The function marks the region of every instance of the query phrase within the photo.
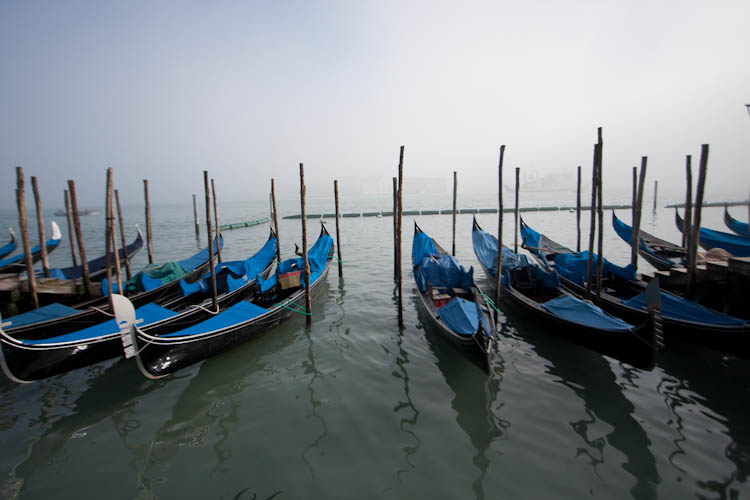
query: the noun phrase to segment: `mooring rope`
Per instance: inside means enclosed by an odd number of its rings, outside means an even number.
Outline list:
[[[304,311],[302,306],[292,301],[285,299],[285,300],[273,305],[278,305],[285,308],[297,313],[305,315],[311,315],[311,313]],[[298,307],[296,308],[290,307],[290,303]]]

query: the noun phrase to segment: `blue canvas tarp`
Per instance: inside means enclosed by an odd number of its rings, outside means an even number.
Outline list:
[[[439,253],[436,249],[433,240],[425,232],[418,232],[414,234],[412,249],[412,254],[413,266],[416,267],[423,261],[425,257],[433,256],[437,257]]]
[[[185,336],[198,335],[219,330],[234,325],[245,322],[269,311],[257,305],[246,301],[240,301],[240,302],[211,318],[185,329],[173,332],[163,335],[165,337],[180,337]]]
[[[308,252],[308,262],[310,269],[310,283],[312,284],[320,275],[326,266],[333,242],[332,236],[323,233]],[[277,268],[276,275],[284,274],[295,271],[301,271],[304,267],[304,262],[302,256],[297,258],[287,259],[281,262]],[[300,280],[302,288],[304,288],[304,280]]]
[[[606,313],[598,307],[587,301],[583,301],[569,295],[563,295],[542,304],[542,307],[548,311],[562,318],[572,322],[593,328],[611,330],[629,331],[633,326],[622,320]]]
[[[735,233],[739,235],[747,237],[750,236],[750,224],[742,222],[738,220],[733,218],[728,212],[727,206],[725,210],[724,220],[726,225]]]
[[[709,248],[721,248],[727,251],[736,257],[746,257],[750,256],[750,237],[721,232],[700,227],[700,245]]]
[[[562,253],[554,256],[555,269],[560,275],[581,286],[585,284],[586,278],[589,252],[585,251],[578,253]],[[603,276],[613,275],[626,280],[636,280],[635,268],[632,264],[622,267],[613,264],[606,259],[603,259]],[[598,268],[598,256],[594,254],[592,261],[592,276],[596,276]]]
[[[476,303],[458,297],[451,300],[437,311],[439,317],[450,329],[459,334],[470,336],[477,332],[479,327],[480,317],[478,308]]]
[[[6,320],[10,323],[9,327],[12,328],[20,326],[63,317],[79,313],[80,311],[62,304],[54,303],[41,307],[38,309],[19,314],[11,317]]]
[[[749,324],[745,320],[722,314],[702,306],[696,303],[668,292],[660,291],[662,312],[661,313],[664,318],[683,320],[701,323],[706,323],[716,325],[740,325]],[[646,297],[645,291],[630,299],[623,301],[623,304],[632,307],[643,310],[647,310]]]
[[[492,277],[497,277],[497,256],[498,242],[496,237],[482,230],[476,230],[472,232],[472,241],[475,252],[479,260],[486,269],[488,269]],[[503,267],[507,265],[512,265],[511,262],[517,254],[515,254],[509,249],[504,247],[502,251]]]
[[[472,287],[473,281],[473,267],[466,271],[455,258],[449,255],[444,255],[437,259],[431,256],[423,259],[421,264],[415,268],[414,273],[418,288],[422,291],[426,290],[428,282],[434,287],[463,288],[468,290]]]

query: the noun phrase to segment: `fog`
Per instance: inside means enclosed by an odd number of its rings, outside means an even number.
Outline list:
[[[589,178],[597,127],[604,127],[604,199],[630,189],[632,167],[648,156],[648,187],[658,178],[660,197],[680,200],[684,191],[684,156],[691,154],[696,172],[701,144],[710,144],[706,200],[746,200],[750,181],[750,118],[744,104],[750,101],[750,67],[747,63],[749,1],[716,2],[394,2],[130,2],[0,2],[0,157],[5,187],[0,208],[14,207],[15,165],[38,177],[46,208],[61,207],[66,179],[75,179],[81,206],[103,206],[106,167],[114,167],[116,185],[125,204],[142,202],[144,178],[149,180],[151,204],[190,202],[192,193],[202,193],[202,170],[209,170],[224,201],[266,197],[273,177],[280,197],[295,197],[299,190],[299,162],[304,162],[310,193],[332,193],[333,178],[358,193],[387,192],[398,165],[399,146],[404,144],[406,178],[437,179],[434,189],[451,190],[453,170],[459,173],[461,195],[496,192],[499,145],[506,144],[506,184],[512,184],[512,169],[520,167],[525,179],[550,178],[575,189],[575,167],[583,165],[584,179]]]

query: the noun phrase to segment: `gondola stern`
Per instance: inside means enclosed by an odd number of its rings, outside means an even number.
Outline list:
[[[162,378],[167,375],[157,376],[147,370],[142,361],[140,355],[140,350],[138,346],[138,330],[135,309],[131,301],[127,298],[118,294],[112,294],[112,303],[116,321],[120,329],[121,340],[123,345],[123,352],[126,359],[135,357],[137,366],[139,370],[146,378],[153,379],[157,379]]]

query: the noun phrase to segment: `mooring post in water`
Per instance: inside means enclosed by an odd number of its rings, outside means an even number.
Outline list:
[[[279,233],[278,218],[276,203],[275,190],[275,182],[273,178],[271,180],[271,194],[272,212],[274,231],[276,235],[277,251],[277,262],[280,263],[281,262]]]
[[[105,201],[105,270],[108,292],[107,294],[110,310],[114,310],[112,299],[113,290],[112,275],[112,244],[113,240],[111,231],[112,227],[111,198],[110,199],[111,177],[112,175],[111,168],[108,168],[106,174]],[[118,293],[122,292],[118,287]]]
[[[303,275],[305,291],[305,301],[306,325],[310,326],[312,322],[311,313],[310,275],[307,245],[306,205],[306,188],[304,180],[304,168],[303,163],[300,163],[300,188],[301,210],[302,234],[302,241],[303,263],[304,264]]]
[[[66,217],[68,226],[68,233],[71,251],[73,266],[77,266],[77,261],[74,240],[74,232],[71,214],[70,208],[69,195],[68,190],[64,190],[64,200],[66,213]]]
[[[453,199],[452,222],[452,254],[455,258],[456,252],[456,227],[457,205],[457,173],[455,170],[453,173]]]
[[[149,199],[148,184],[148,180],[144,179],[143,181],[144,185],[145,209],[146,225],[148,258],[149,264],[153,264],[153,251],[152,240],[151,219],[150,204]]]
[[[115,210],[114,203],[113,174],[112,168],[107,168],[107,192],[108,204],[107,209],[109,213],[107,220],[107,223],[110,227],[110,236],[112,240],[112,248],[114,260],[115,275],[117,279],[118,293],[123,294],[122,281],[122,276],[120,264],[119,253],[117,242],[115,224],[115,218],[114,214]],[[125,246],[123,246],[124,252],[126,252]]]
[[[127,245],[124,228],[124,222],[121,207],[119,195],[119,190],[115,189],[114,192],[115,199],[118,218],[119,223],[119,227],[121,238],[121,243],[123,250],[123,260],[126,271],[126,279],[129,280],[131,279],[131,273],[129,263],[129,258],[127,249]],[[122,291],[119,293],[123,293]]]
[[[638,186],[636,198],[635,213],[632,230],[631,251],[631,263],[637,270],[637,260],[640,241],[640,228],[642,212],[643,195],[645,190],[645,180],[647,168],[647,157],[643,156],[641,159],[641,164],[638,182]]]
[[[49,277],[49,266],[48,253],[46,247],[46,240],[44,226],[44,218],[41,198],[40,196],[36,177],[32,175],[31,180],[33,193],[35,201],[38,231],[40,243],[40,250],[43,272],[45,277]]]
[[[687,248],[689,259],[690,245],[691,240],[690,236],[692,232],[692,178],[691,155],[686,155],[686,200],[684,209],[682,239],[682,246]]]
[[[336,221],[336,235],[337,251],[338,269],[338,273],[339,277],[343,277],[341,249],[340,228],[340,215],[339,206],[338,185],[338,181],[334,180],[335,213]]]
[[[32,258],[28,231],[25,201],[25,181],[22,167],[16,167],[17,181],[17,185],[16,194],[19,223],[22,239],[29,290],[35,308],[39,308],[39,304]]]
[[[208,172],[204,170],[204,182],[205,200],[206,220],[207,234],[208,238],[209,260],[212,294],[212,300],[214,311],[218,312],[217,288],[216,281],[216,272],[214,264],[214,250],[211,217],[211,197],[210,193]]]
[[[88,263],[83,242],[83,237],[77,203],[77,198],[75,188],[75,184],[73,180],[68,180],[68,187],[70,194],[71,204],[77,243],[81,262],[81,271],[86,295],[90,295],[90,280]]]
[[[655,213],[657,209],[658,188],[658,180],[654,180],[654,191],[653,208],[653,212]]]
[[[633,228],[635,224],[636,208],[637,199],[638,183],[638,173],[637,166],[632,167],[632,187],[631,218],[631,228]]]
[[[598,183],[597,178],[598,172],[597,163],[599,143],[597,143],[594,148],[592,174],[592,184],[591,203],[590,208],[591,212],[590,223],[590,229],[588,251],[589,251],[587,265],[586,279],[585,298],[589,299],[591,296],[593,269],[593,263],[594,243],[596,227],[596,198]]]
[[[597,167],[597,203],[598,225],[598,251],[597,270],[596,289],[597,303],[601,304],[601,297],[603,273],[603,235],[604,231],[603,216],[603,149],[602,128],[598,127],[598,134]]]
[[[211,186],[213,201],[213,205],[215,224],[215,229],[217,244],[217,259],[218,263],[222,263],[221,252],[221,236],[219,220],[215,187],[214,179],[212,177],[211,182]]]
[[[696,195],[694,208],[693,227],[691,233],[691,240],[689,260],[688,281],[686,297],[692,300],[695,291],[697,250],[699,244],[700,236],[701,213],[704,194],[704,189],[707,171],[707,165],[709,150],[709,144],[703,144],[701,148],[699,171],[696,189]]]
[[[581,233],[580,225],[581,207],[581,166],[577,166],[577,186],[576,209],[576,216],[577,238],[577,242],[576,251],[580,253]]]
[[[520,168],[516,166],[515,171],[515,196],[514,219],[514,253],[518,253],[518,242],[519,220],[519,203],[520,181]]]
[[[502,258],[502,245],[503,215],[503,193],[502,174],[505,145],[501,145],[499,154],[498,175],[498,202],[499,206],[498,213],[498,240],[496,284],[496,291],[494,299],[496,307],[499,307],[500,302],[501,290]],[[497,311],[495,320],[497,321]]]
[[[398,244],[397,249],[398,259],[397,257],[398,274],[397,278],[398,288],[398,323],[400,327],[404,327],[403,316],[402,271],[402,225],[403,203],[403,170],[404,146],[401,144],[399,157],[398,180],[398,212],[397,235]]]
[[[394,249],[394,279],[396,279],[398,275],[397,273],[398,271],[398,238],[397,233],[398,225],[397,227],[398,221],[397,215],[398,207],[398,181],[397,177],[392,177],[393,187],[393,210],[392,214],[393,218],[393,227]]]
[[[199,219],[198,215],[197,206],[196,196],[194,193],[192,196],[193,201],[194,215],[194,222],[196,237],[199,237],[200,233],[199,228]]]

